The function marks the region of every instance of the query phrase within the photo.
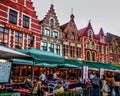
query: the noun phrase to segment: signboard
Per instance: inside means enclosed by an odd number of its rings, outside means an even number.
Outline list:
[[[100,68],[100,79],[104,74],[104,69],[102,68]]]
[[[11,65],[11,63],[9,62],[3,62],[5,63],[0,63],[0,84],[8,83],[10,79]]]
[[[88,66],[83,66],[83,79],[88,79]]]
[[[1,96],[21,96],[20,93],[3,93],[1,94],[0,95]]]

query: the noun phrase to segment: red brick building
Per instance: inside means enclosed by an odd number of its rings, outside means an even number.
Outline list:
[[[97,62],[110,63],[108,62],[109,58],[109,51],[108,47],[109,47],[107,40],[107,38],[104,33],[102,28],[100,29],[99,34],[95,34],[91,24],[90,21],[87,26],[87,27],[84,28],[79,30],[78,32],[81,37],[82,45],[82,60],[87,61]]]
[[[62,36],[63,40],[63,55],[65,58],[66,59],[81,60],[81,55],[82,57],[81,52],[81,47],[82,49],[81,42],[82,44],[81,39],[81,37],[78,33],[77,27],[75,21],[74,20],[74,16],[75,15],[71,14],[70,19],[70,21],[65,24],[64,23],[61,27],[62,32],[63,32]]]
[[[0,0],[0,45],[3,45],[12,48],[17,48],[21,49],[34,48],[40,49],[40,27],[39,22],[37,18],[36,13],[34,10],[33,4],[32,4],[31,0]]]
[[[109,45],[109,55],[110,63],[112,64],[119,65],[120,67],[120,37],[110,33],[107,33],[107,37],[109,42],[108,41]]]

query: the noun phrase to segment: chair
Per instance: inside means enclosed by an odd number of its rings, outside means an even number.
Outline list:
[[[82,87],[76,87],[77,95],[78,96],[83,96],[84,92],[83,93]]]

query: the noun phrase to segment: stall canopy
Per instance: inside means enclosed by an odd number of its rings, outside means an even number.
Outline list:
[[[34,64],[39,63],[42,61],[47,61],[60,62],[64,62],[64,57],[61,56],[54,53],[45,51],[39,50],[32,48],[33,49],[19,50],[18,51],[28,55],[32,57],[35,62],[36,63]]]
[[[0,46],[0,58],[6,59],[15,58],[20,58],[27,59],[31,57],[25,54],[11,49],[3,46]]]

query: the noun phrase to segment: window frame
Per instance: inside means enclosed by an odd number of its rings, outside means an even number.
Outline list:
[[[25,28],[29,29],[30,25],[29,27],[30,21],[30,17],[29,17],[25,15],[23,15],[22,26]]]
[[[17,16],[18,14],[19,13],[11,9],[9,11],[9,23],[17,25],[17,20],[18,16]]]

